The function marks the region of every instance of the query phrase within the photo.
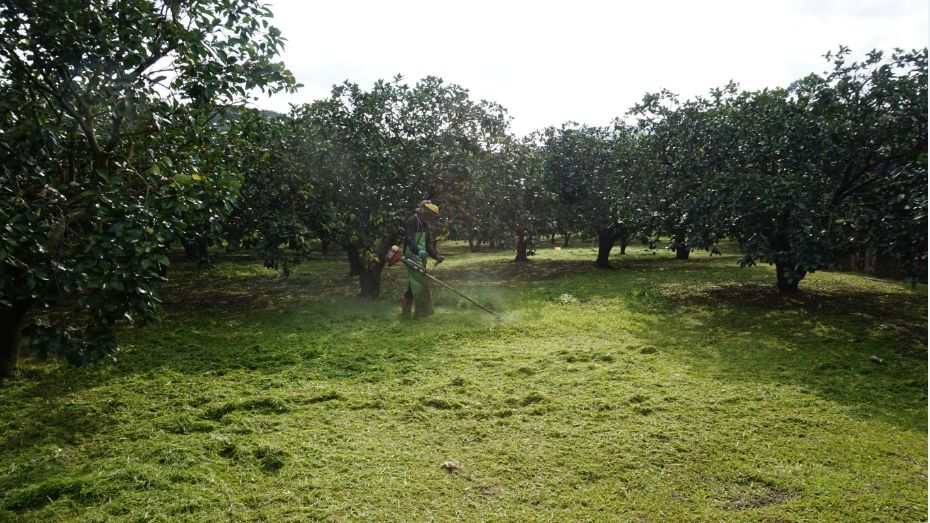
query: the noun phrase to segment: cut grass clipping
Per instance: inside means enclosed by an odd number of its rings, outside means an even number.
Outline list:
[[[804,279],[800,296],[778,296],[770,268],[739,269],[733,254],[710,258],[697,252],[688,262],[634,248],[625,256],[615,255],[613,271],[595,270],[593,248],[542,252],[526,265],[510,263],[512,252],[467,254],[461,245],[446,245],[450,257],[434,275],[505,315],[501,322],[448,292],[434,287],[437,315],[427,320],[402,320],[398,309],[406,278],[402,269],[386,269],[382,300],[367,302],[353,298],[357,287],[341,257],[303,262],[287,279],[243,258],[229,258],[197,276],[195,267],[172,267],[172,280],[164,289],[164,322],[144,329],[121,329],[119,362],[81,369],[24,361],[18,379],[2,386],[0,521],[380,521],[466,520],[471,521],[921,521],[927,514],[926,290],[852,274],[818,273]]]

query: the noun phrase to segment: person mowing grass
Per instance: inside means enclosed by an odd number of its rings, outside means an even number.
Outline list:
[[[444,257],[438,254],[435,248],[435,242],[429,226],[437,221],[439,208],[429,200],[424,200],[420,204],[413,215],[405,223],[405,247],[404,256],[411,260],[419,259],[421,266],[425,268],[428,255],[438,262],[444,261]],[[407,267],[408,285],[402,301],[402,313],[404,317],[409,317],[415,304],[415,317],[426,316],[433,314],[433,306],[427,278],[415,269]]]

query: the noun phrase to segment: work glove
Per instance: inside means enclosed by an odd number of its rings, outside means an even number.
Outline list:
[[[424,262],[425,262],[427,258],[427,254],[425,250],[420,250],[418,253],[419,258]]]

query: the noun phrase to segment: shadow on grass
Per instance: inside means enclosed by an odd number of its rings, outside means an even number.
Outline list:
[[[684,261],[666,257],[633,257],[611,262],[615,270],[598,270],[589,260],[537,260],[524,265],[500,260],[484,260],[447,273],[451,281],[485,280],[500,283],[512,281],[560,282],[558,291],[574,293],[582,307],[587,300],[623,298],[627,307],[662,319],[648,320],[649,328],[639,334],[644,344],[656,346],[721,381],[750,381],[789,384],[850,408],[860,418],[878,417],[898,426],[924,433],[927,428],[927,337],[926,290],[912,291],[893,282],[829,273],[806,279],[799,294],[780,294],[774,286],[774,273],[770,267],[738,268],[734,256],[704,256]]]
[[[730,284],[714,285],[701,289],[692,289],[688,291],[665,293],[665,303],[676,310],[686,310],[713,305],[716,309],[757,316],[769,316],[773,314],[788,313],[798,314],[807,319],[806,325],[828,318],[848,329],[877,332],[894,331],[919,343],[919,350],[906,350],[899,354],[926,358],[926,333],[927,319],[924,308],[927,296],[914,292],[905,291],[894,293],[878,291],[860,290],[847,286],[840,286],[830,290],[817,287],[808,287],[795,294],[781,294],[773,286],[749,283],[737,285]]]
[[[542,308],[551,297],[567,291],[581,299],[622,298],[624,307],[646,313],[646,330],[636,334],[643,342],[722,381],[754,381],[791,384],[852,408],[857,416],[877,416],[912,430],[926,430],[926,293],[867,291],[852,285],[802,284],[803,292],[793,296],[780,296],[769,281],[775,279],[771,269],[737,269],[733,257],[699,257],[685,262],[666,257],[641,256],[615,260],[616,271],[595,269],[592,259],[538,259],[521,265],[495,256],[442,267],[434,274],[454,286],[500,293],[502,302],[519,299],[526,306]],[[147,329],[122,329],[119,339],[126,352],[116,364],[35,374],[34,381],[2,392],[15,404],[26,404],[31,398],[72,395],[126,377],[153,379],[166,372],[192,377],[205,374],[243,373],[266,377],[293,371],[326,379],[398,379],[434,368],[440,358],[456,357],[434,349],[456,337],[475,340],[496,336],[485,327],[488,319],[470,308],[455,310],[448,295],[436,300],[448,306],[424,328],[424,322],[399,320],[397,302],[406,284],[404,270],[386,269],[382,300],[368,301],[352,297],[358,282],[348,274],[343,259],[307,262],[286,279],[260,272],[226,275],[221,268],[197,277],[183,270],[163,291],[166,312],[164,324]],[[105,427],[53,408],[38,414],[54,438],[80,437]],[[0,443],[48,441],[41,434],[23,431]],[[540,282],[539,292],[523,282]],[[871,362],[873,354],[885,363]]]
[[[137,394],[152,395],[159,411],[138,410],[142,415],[167,416],[172,408],[188,410],[188,397],[171,398],[171,382],[187,391],[197,391],[201,384],[256,391],[266,384],[278,385],[290,381],[336,385],[342,380],[358,380],[371,383],[400,380],[417,381],[419,375],[437,367],[450,353],[436,350],[438,344],[450,341],[436,339],[436,333],[483,322],[475,313],[437,315],[426,331],[419,320],[400,320],[395,303],[382,301],[370,303],[353,298],[291,304],[287,309],[202,314],[197,316],[178,314],[159,326],[140,329],[127,329],[118,334],[123,351],[117,362],[73,369],[55,361],[43,366],[28,364],[19,380],[4,385],[0,392],[5,404],[30,414],[10,425],[0,425],[0,452],[30,453],[29,448],[77,444],[98,434],[104,434],[119,422],[118,409],[127,407],[129,401],[148,403]],[[311,386],[307,391],[308,398],[320,392]]]
[[[709,269],[727,270],[730,275],[737,266],[736,257],[705,257],[683,261],[665,256],[632,256],[628,257],[616,256],[612,259],[608,269],[596,268],[594,256],[590,260],[573,258],[565,259],[538,258],[532,259],[528,262],[516,263],[508,259],[493,258],[473,261],[466,266],[442,267],[437,270],[436,276],[441,274],[450,279],[464,281],[540,281],[582,276],[593,276],[600,278],[615,276],[622,278],[624,273],[637,273],[644,272],[657,275],[659,271],[672,271],[680,274],[686,272],[705,271]],[[667,280],[670,275],[660,277]]]
[[[192,264],[183,264],[160,290],[162,302],[162,322],[149,327],[120,326],[117,333],[121,351],[115,364],[106,363],[82,369],[69,368],[58,360],[38,365],[25,361],[15,393],[7,386],[5,393],[22,400],[35,397],[52,398],[95,387],[122,376],[170,370],[192,375],[208,372],[244,370],[273,374],[294,366],[307,365],[341,378],[379,367],[372,354],[405,360],[408,352],[427,352],[431,346],[417,330],[416,320],[400,321],[400,300],[406,285],[406,272],[399,269],[386,269],[383,277],[382,298],[373,300],[359,299],[357,278],[349,275],[344,260],[307,261],[289,279],[260,270],[230,277],[220,266],[197,275],[191,270]],[[390,351],[359,349],[358,354],[342,359],[325,357],[329,352],[322,347],[352,348],[359,342],[352,337],[365,330],[385,329],[408,340],[424,339],[418,350],[410,344],[386,344]],[[236,266],[254,268],[257,263],[244,257],[232,257],[226,260]],[[300,335],[301,347],[294,347],[288,336]],[[371,339],[378,339],[377,332],[370,332]],[[475,317],[474,310],[463,313]],[[459,322],[450,320],[451,327]]]
[[[199,275],[186,270],[179,271],[166,283],[161,286],[159,290],[164,311],[171,312],[197,310],[207,310],[219,312],[240,312],[257,308],[266,308],[271,301],[297,299],[315,296],[336,295],[346,297],[358,294],[358,279],[348,274],[347,268],[336,260],[315,260],[298,265],[290,277],[285,277],[277,271],[260,269],[254,262],[248,263],[244,261],[230,262],[204,271]],[[227,269],[239,267],[250,269],[239,274]]]
[[[811,285],[797,295],[782,295],[770,286],[759,284],[710,284],[699,288],[666,290],[658,305],[663,320],[653,322],[643,341],[667,348],[670,354],[720,381],[749,381],[790,384],[834,402],[851,407],[854,414],[862,418],[879,417],[897,426],[920,432],[927,431],[927,339],[926,294],[902,290],[898,293],[862,290],[843,285]]]

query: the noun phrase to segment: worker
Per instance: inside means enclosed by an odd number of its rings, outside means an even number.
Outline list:
[[[443,261],[444,257],[438,254],[435,248],[435,241],[430,230],[430,225],[435,223],[439,215],[439,207],[428,200],[423,200],[419,205],[414,214],[405,223],[405,246],[404,253],[405,257],[416,262],[425,270],[427,257],[431,257],[439,263]],[[402,305],[402,314],[408,318],[415,303],[415,317],[426,316],[433,314],[432,301],[427,279],[424,275],[415,269],[408,266],[408,287],[404,295]]]

